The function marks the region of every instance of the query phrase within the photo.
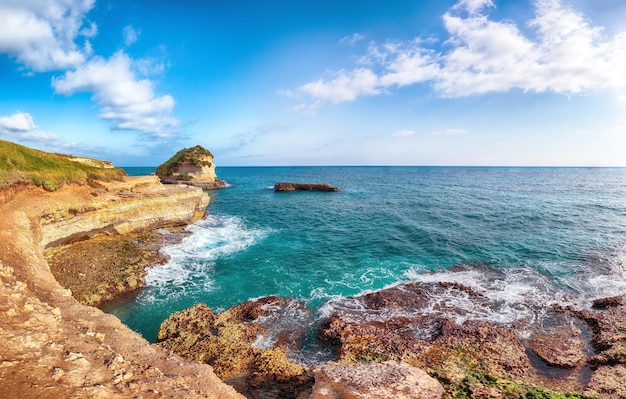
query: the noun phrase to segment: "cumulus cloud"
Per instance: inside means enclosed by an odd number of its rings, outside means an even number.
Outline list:
[[[441,97],[458,97],[517,89],[535,92],[553,92],[568,95],[599,89],[623,89],[626,85],[626,31],[608,36],[602,27],[592,25],[583,15],[559,0],[535,0],[535,16],[521,27],[509,20],[497,21],[491,19],[487,12],[495,6],[491,0],[459,0],[443,17],[443,23],[448,35],[440,50],[429,48],[430,42],[418,39],[406,42],[388,42],[381,45],[373,44],[361,59],[363,67],[336,72],[332,77],[307,83],[298,88],[297,92],[311,97],[315,100],[333,103],[352,101],[361,96],[381,94],[398,87],[419,84],[430,84]]]
[[[54,145],[60,143],[59,137],[55,134],[42,131],[37,127],[33,120],[32,116],[28,113],[18,111],[14,115],[0,117],[0,135],[11,140],[36,142],[50,145]]]
[[[86,14],[93,8],[95,0],[1,0],[0,8],[0,52],[15,58],[18,63],[35,72],[54,71],[63,71],[63,75],[52,78],[52,85],[56,93],[66,95],[82,92],[92,93],[92,98],[101,108],[100,118],[111,122],[112,129],[135,131],[162,138],[174,136],[180,123],[172,114],[174,100],[171,95],[155,95],[153,84],[147,77],[164,71],[163,64],[151,59],[134,60],[120,50],[108,59],[93,54],[93,49],[88,39],[98,34],[97,24],[86,20]],[[140,31],[127,25],[123,30],[124,43],[127,47],[137,41]],[[45,138],[40,130],[29,130],[29,134]]]
[[[152,82],[147,79],[139,79],[133,69],[133,60],[121,50],[109,58],[94,57],[88,62],[74,70],[66,72],[64,76],[53,79],[52,84],[56,93],[64,95],[71,95],[78,92],[94,93],[92,98],[101,108],[100,117],[111,122],[113,128],[120,130],[133,130],[159,137],[168,137],[175,134],[179,121],[171,114],[175,103],[173,97],[169,95],[157,96],[154,91]]]
[[[87,29],[82,29],[85,15],[93,7],[95,0],[5,0],[0,3],[0,53],[5,53],[16,58],[18,62],[35,71],[47,71],[63,69],[81,64],[85,59],[84,51],[76,44],[76,40],[80,35],[88,37],[96,31],[97,27],[93,23]]]

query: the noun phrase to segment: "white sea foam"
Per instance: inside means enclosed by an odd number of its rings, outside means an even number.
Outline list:
[[[436,289],[420,308],[369,309],[359,297],[375,291],[370,290],[362,291],[355,299],[338,296],[331,298],[318,309],[318,317],[325,318],[338,310],[345,320],[357,322],[368,321],[382,321],[397,317],[410,317],[418,315],[444,315],[460,324],[468,320],[483,320],[508,325],[521,323],[525,325],[541,323],[551,305],[557,303],[568,304],[573,302],[573,298],[567,296],[563,290],[557,288],[553,279],[534,270],[525,268],[501,270],[484,267],[464,267],[425,273],[417,268],[406,273],[406,280],[389,285],[382,289],[403,289],[404,284],[410,281],[431,284],[446,282],[457,283],[470,288],[484,298],[488,303],[478,302],[467,291],[456,289]],[[519,331],[523,336],[527,331]]]
[[[144,300],[154,300],[155,296],[177,296],[183,294],[191,289],[195,291],[209,291],[213,289],[213,282],[210,275],[217,259],[243,250],[253,245],[268,234],[269,230],[249,229],[241,219],[230,216],[208,215],[207,217],[191,225],[187,229],[191,234],[183,238],[180,243],[164,247],[161,252],[171,258],[166,265],[151,268],[146,278],[146,284],[148,296],[144,295]]]

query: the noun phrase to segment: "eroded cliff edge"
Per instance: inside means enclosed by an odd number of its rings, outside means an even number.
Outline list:
[[[122,234],[193,222],[203,215],[209,198],[201,189],[184,186],[162,186],[156,177],[127,177],[121,182],[100,183],[96,185],[66,186],[52,193],[31,185],[17,185],[0,191],[0,210],[2,217],[0,232],[0,379],[3,392],[8,397],[32,398],[165,397],[236,398],[242,397],[217,378],[209,366],[185,361],[165,350],[149,343],[121,323],[117,318],[92,307],[81,305],[54,278],[43,256],[44,248],[101,234]]]

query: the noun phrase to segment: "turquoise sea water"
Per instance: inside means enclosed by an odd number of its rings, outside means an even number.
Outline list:
[[[168,265],[150,269],[146,288],[133,297],[118,300],[105,308],[149,340],[154,340],[160,323],[173,312],[202,302],[219,311],[246,300],[269,295],[290,296],[307,301],[317,320],[349,302],[349,297],[405,281],[456,281],[470,286],[503,304],[496,312],[467,308],[463,318],[485,318],[504,323],[534,317],[537,308],[553,302],[587,306],[592,298],[626,294],[626,168],[473,168],[451,167],[291,167],[243,168],[218,168],[217,174],[231,186],[212,193],[207,217],[187,229],[192,233],[179,244],[162,249],[172,258]],[[278,181],[328,183],[341,189],[339,193],[300,192],[276,194],[271,187]],[[148,174],[154,169],[128,168],[128,174]],[[448,304],[457,301],[460,308],[469,305],[456,298],[438,298]]]

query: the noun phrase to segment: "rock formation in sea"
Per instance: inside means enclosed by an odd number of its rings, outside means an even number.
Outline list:
[[[164,184],[182,184],[200,187],[204,189],[215,189],[224,188],[226,185],[224,181],[217,178],[212,153],[199,145],[194,146],[196,147],[186,148],[181,150],[165,162],[157,167],[156,173]]]
[[[274,185],[275,191],[280,192],[305,191],[315,191],[336,192],[340,190],[327,184],[299,183],[287,182],[279,182]]]
[[[188,362],[157,345],[152,345],[120,322],[117,318],[96,308],[79,303],[68,290],[56,281],[44,257],[44,249],[104,234],[112,236],[189,223],[202,216],[209,199],[201,189],[182,186],[163,186],[156,177],[138,178],[126,177],[112,181],[98,181],[93,178],[82,184],[66,176],[80,176],[86,170],[95,177],[99,171],[81,168],[78,172],[60,160],[61,170],[51,170],[49,180],[55,183],[53,191],[37,184],[37,174],[31,172],[32,180],[16,182],[15,173],[8,172],[11,183],[0,188],[0,213],[2,217],[0,235],[0,396],[10,398],[147,398],[176,397],[205,398],[242,398],[233,388],[222,383],[207,365]],[[47,160],[57,159],[50,154],[46,154]],[[94,262],[92,267],[96,269],[100,266]]]

